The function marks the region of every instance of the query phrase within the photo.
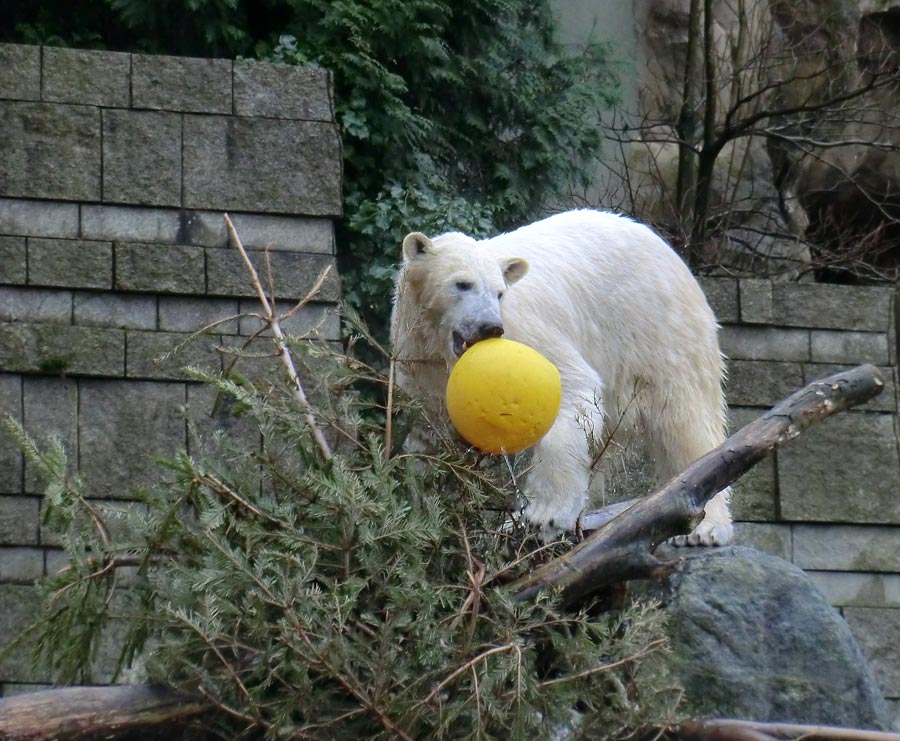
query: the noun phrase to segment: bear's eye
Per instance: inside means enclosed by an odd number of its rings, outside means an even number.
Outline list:
[[[503,291],[499,291],[497,295],[498,300],[502,300],[504,293]]]
[[[468,291],[473,288],[473,283],[468,281],[457,281],[455,284],[456,289],[462,292]]]

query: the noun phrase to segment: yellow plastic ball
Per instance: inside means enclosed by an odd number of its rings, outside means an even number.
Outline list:
[[[495,454],[518,452],[535,444],[549,431],[558,415],[561,401],[561,383],[559,371],[551,362],[531,347],[514,341],[496,338],[477,342],[462,355],[451,372],[446,391],[447,408],[452,423],[465,440],[483,451]]]

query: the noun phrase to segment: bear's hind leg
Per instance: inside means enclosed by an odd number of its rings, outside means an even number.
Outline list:
[[[661,486],[689,465],[722,443],[725,437],[723,402],[720,390],[714,388],[705,393],[698,389],[680,389],[669,387],[664,398],[651,393],[649,408],[644,410],[645,422]],[[734,534],[729,504],[731,491],[729,487],[715,495],[706,505],[704,517],[692,533],[672,538],[674,545],[709,546],[729,544]]]

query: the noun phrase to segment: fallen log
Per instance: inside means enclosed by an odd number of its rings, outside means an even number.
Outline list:
[[[508,586],[517,601],[530,600],[546,588],[562,589],[566,603],[578,602],[613,585],[633,579],[659,578],[679,567],[681,559],[662,559],[653,553],[657,547],[674,536],[688,534],[702,518],[704,507],[709,500],[783,443],[796,437],[805,429],[831,415],[867,401],[883,391],[884,382],[877,368],[869,364],[814,382],[775,405],[772,409],[731,436],[721,445],[693,463],[654,494],[641,499],[601,526],[576,547]]]
[[[168,687],[155,685],[129,685],[105,687],[74,687],[46,690],[0,699],[0,738],[22,741],[50,741],[54,739],[73,741],[78,739],[109,738],[125,732],[182,723],[212,710],[212,706],[201,698],[192,697]]]
[[[900,741],[900,733],[875,731],[831,726],[761,722],[727,719],[710,719],[685,722],[675,727],[663,737],[684,741],[801,741]]]

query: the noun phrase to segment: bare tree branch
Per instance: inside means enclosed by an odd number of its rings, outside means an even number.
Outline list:
[[[515,582],[509,586],[517,602],[531,599],[544,589],[561,588],[567,602],[581,601],[603,587],[630,579],[662,577],[678,567],[681,560],[661,560],[652,553],[657,546],[675,535],[686,534],[698,523],[708,500],[787,440],[795,438],[804,430],[822,419],[868,400],[882,391],[884,382],[877,368],[871,365],[863,365],[812,383],[776,405],[768,412],[733,435],[720,446],[696,461],[659,491],[637,502],[591,535],[570,551]]]

